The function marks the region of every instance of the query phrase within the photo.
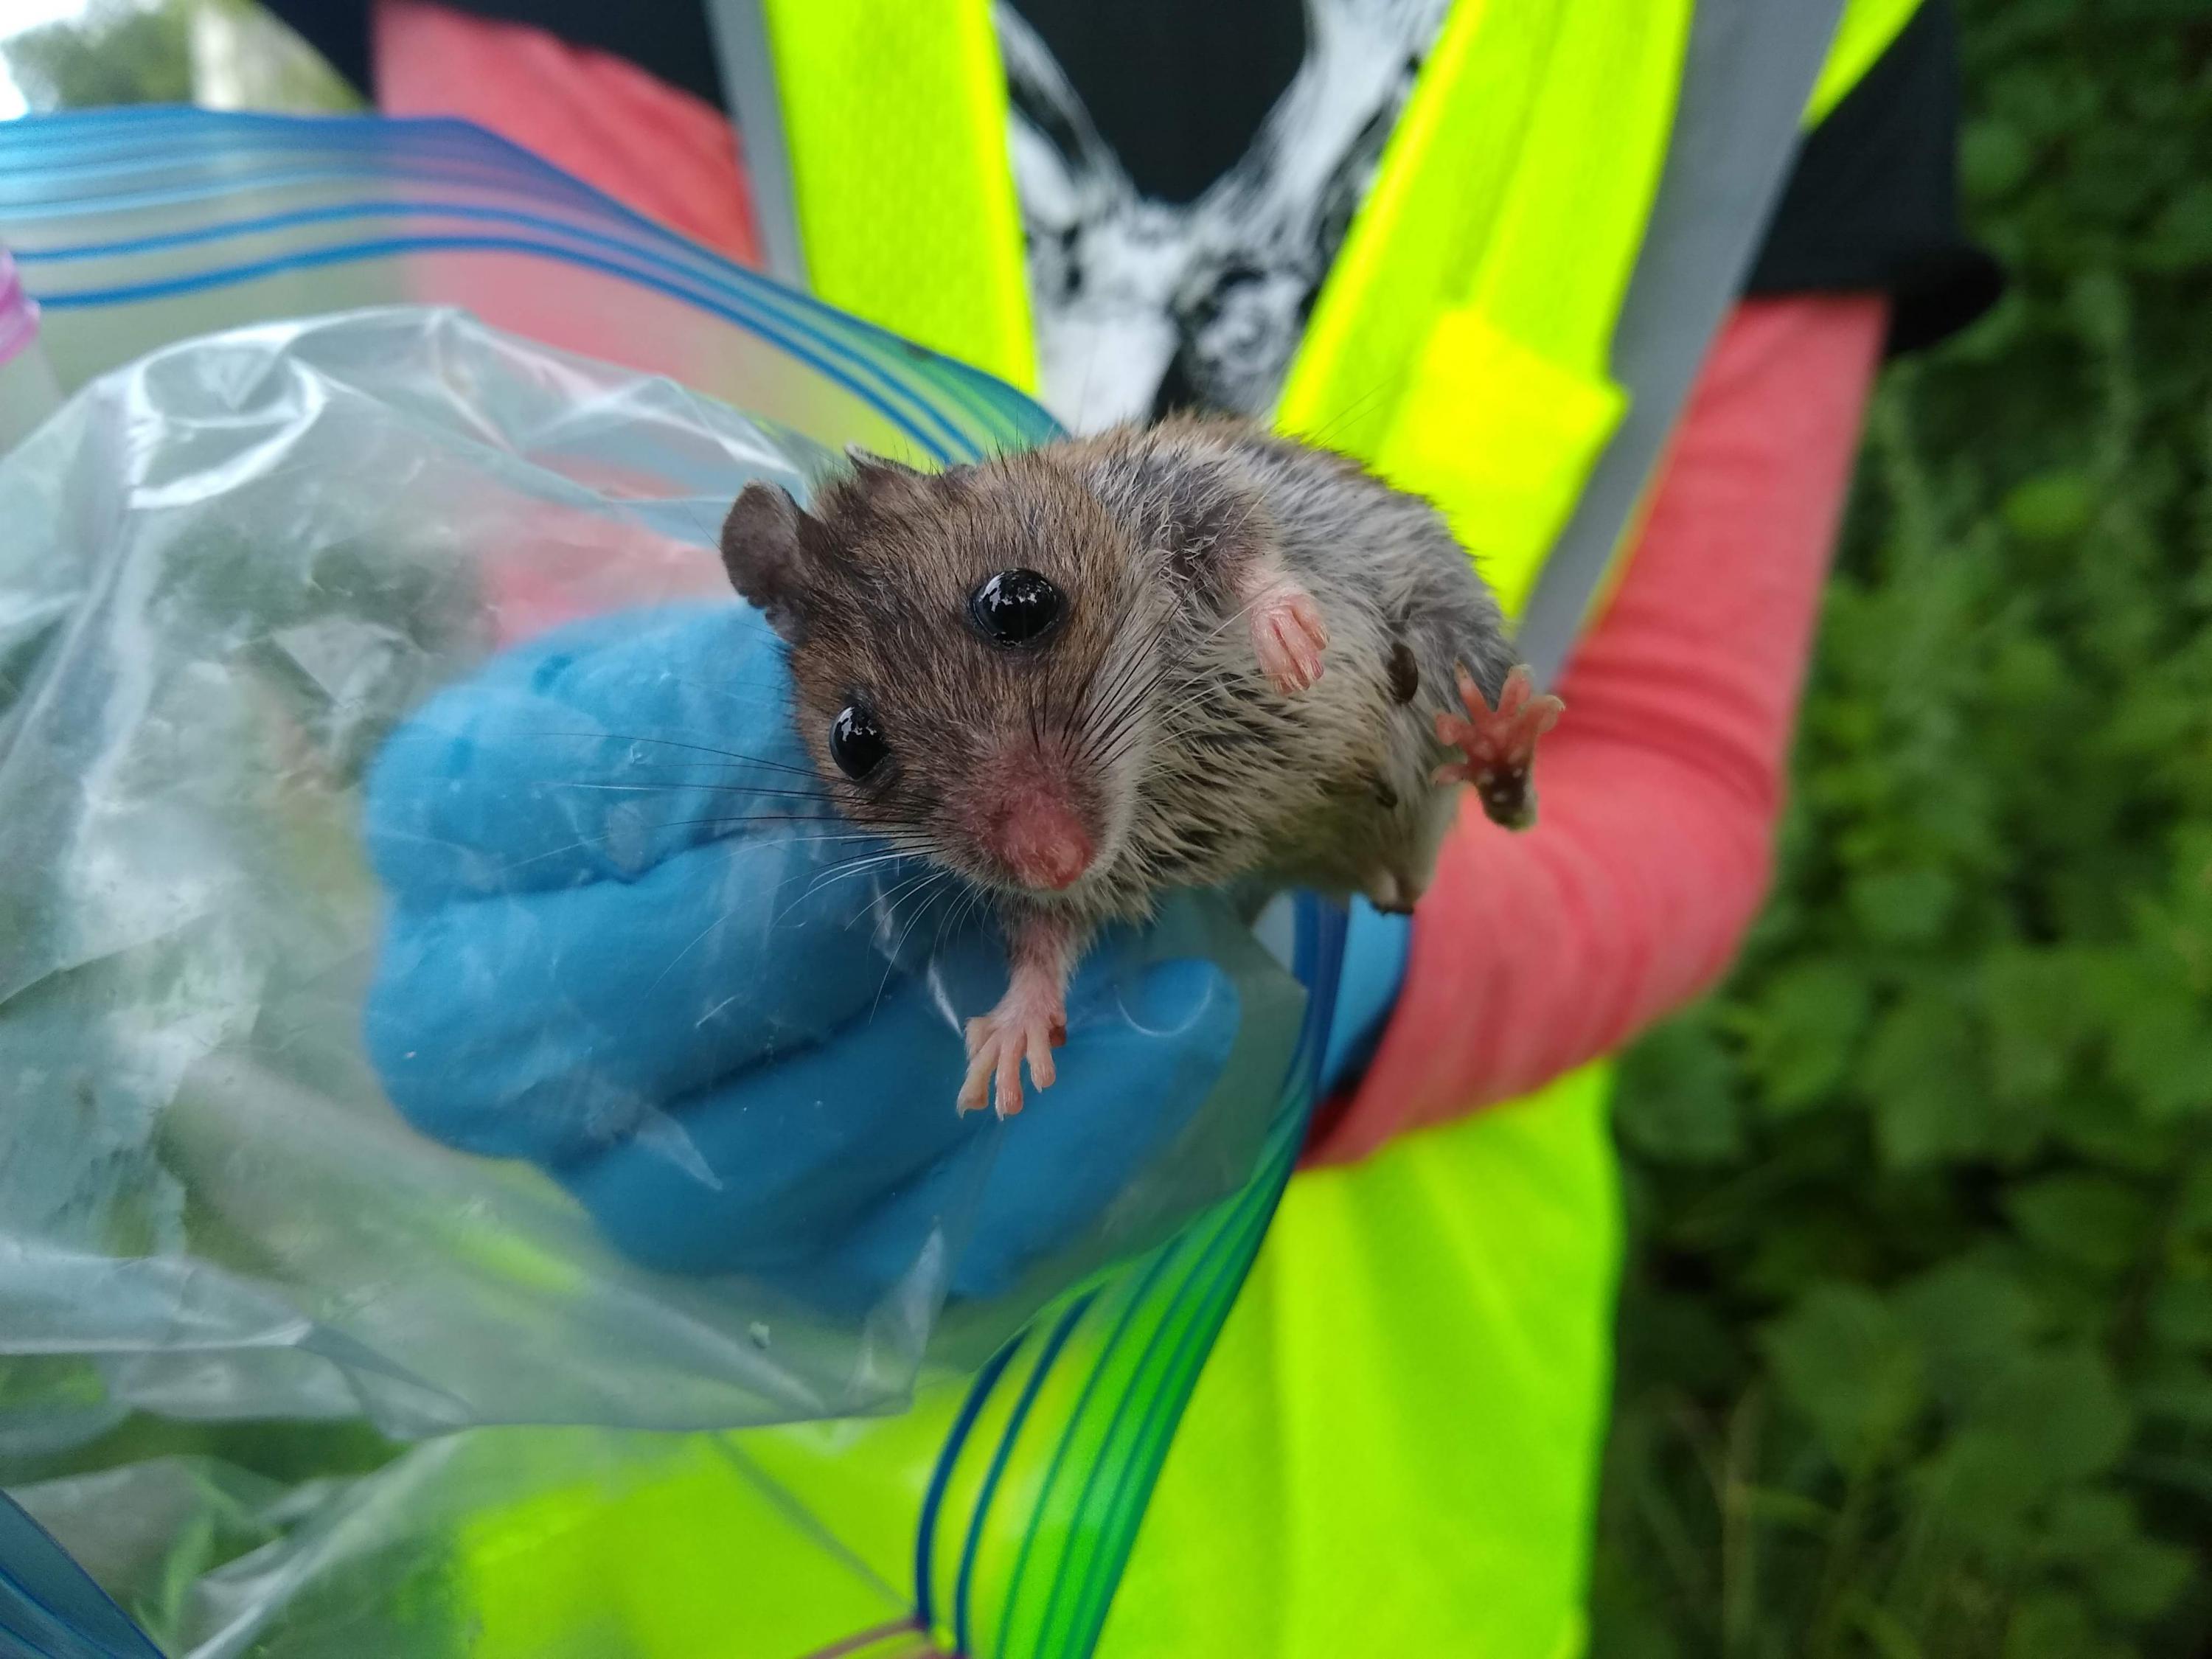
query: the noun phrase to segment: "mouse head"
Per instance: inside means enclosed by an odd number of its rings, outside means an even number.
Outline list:
[[[811,514],[772,484],[749,485],[726,520],[721,552],[733,583],[788,642],[799,731],[844,815],[984,884],[1047,898],[1103,883],[1125,840],[1158,687],[1133,538],[1082,483],[1035,456],[1012,456],[930,476],[862,455],[855,469],[820,490]]]

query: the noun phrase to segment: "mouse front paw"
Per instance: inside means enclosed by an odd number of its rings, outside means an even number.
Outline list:
[[[1468,717],[1443,713],[1436,716],[1435,729],[1439,740],[1460,750],[1463,758],[1441,765],[1433,775],[1438,783],[1467,782],[1474,788],[1488,817],[1509,829],[1525,829],[1534,819],[1534,799],[1529,780],[1538,739],[1556,723],[1565,705],[1556,696],[1535,694],[1531,672],[1522,665],[1509,674],[1494,709],[1463,665],[1456,668],[1457,685]]]
[[[1318,603],[1305,589],[1293,582],[1279,581],[1255,595],[1249,608],[1250,631],[1260,662],[1275,691],[1289,696],[1307,690],[1321,678],[1329,634]]]
[[[1057,1074],[1052,1048],[1066,1042],[1066,1018],[1063,1002],[1056,987],[1041,987],[1018,980],[989,1013],[969,1021],[964,1030],[969,1064],[957,1103],[960,1113],[979,1110],[992,1103],[995,1081],[995,1109],[1001,1119],[1018,1114],[1023,1107],[1022,1066],[1026,1059],[1031,1082],[1040,1091],[1050,1086]]]

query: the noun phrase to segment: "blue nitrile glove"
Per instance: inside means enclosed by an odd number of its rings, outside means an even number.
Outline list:
[[[432,701],[386,744],[368,782],[365,836],[392,910],[364,1026],[368,1048],[393,1102],[421,1132],[471,1152],[535,1161],[574,1193],[617,1248],[647,1265],[684,1273],[741,1272],[780,1281],[822,1306],[862,1308],[906,1270],[934,1228],[965,1239],[952,1276],[954,1297],[989,1297],[1087,1225],[1186,1123],[1221,1073],[1239,1025],[1231,978],[1208,960],[1143,961],[1126,933],[1105,939],[1076,975],[1057,1083],[1014,1120],[954,1111],[965,1055],[954,1010],[981,1012],[1005,984],[1004,950],[981,922],[940,943],[950,903],[917,913],[927,866],[893,861],[833,813],[789,725],[781,647],[755,611],[732,605],[620,614],[568,628],[511,652]]]
[[[1402,985],[1410,949],[1410,920],[1404,915],[1380,913],[1364,899],[1354,899],[1349,906],[1342,963],[1321,1069],[1319,1091],[1324,1098],[1355,1083],[1371,1059]]]

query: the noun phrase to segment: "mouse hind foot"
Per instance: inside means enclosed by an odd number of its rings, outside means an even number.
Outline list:
[[[1526,666],[1516,667],[1507,678],[1494,708],[1464,665],[1455,665],[1457,684],[1466,718],[1445,712],[1436,716],[1435,729],[1439,740],[1461,751],[1462,758],[1440,766],[1433,775],[1437,783],[1467,782],[1473,787],[1488,817],[1509,829],[1523,830],[1534,821],[1534,799],[1530,780],[1536,744],[1564,711],[1564,703],[1556,696],[1535,694],[1531,673]]]

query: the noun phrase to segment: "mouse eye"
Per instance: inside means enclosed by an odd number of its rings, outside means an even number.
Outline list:
[[[832,759],[845,775],[854,781],[862,781],[877,769],[889,756],[890,744],[872,714],[862,707],[852,704],[838,713],[831,725],[829,744]]]
[[[1018,568],[992,574],[974,591],[969,602],[969,616],[981,633],[994,644],[1012,647],[1026,647],[1042,643],[1063,619],[1066,608],[1065,598],[1051,581],[1036,571]]]

